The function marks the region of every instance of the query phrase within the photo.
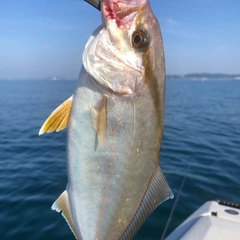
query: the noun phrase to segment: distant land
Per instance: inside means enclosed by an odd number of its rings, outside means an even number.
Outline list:
[[[192,74],[178,75],[167,75],[167,79],[178,80],[190,80],[194,81],[194,80],[198,81],[202,81],[215,80],[240,80],[240,74],[226,74],[218,73],[214,74],[206,73],[190,73]],[[4,79],[0,79],[1,80],[45,80],[49,81],[68,80],[74,80],[76,81],[78,79],[70,79],[59,76],[51,76],[44,79],[35,78],[29,79],[14,79],[10,78]]]
[[[169,79],[183,80],[196,80],[200,81],[213,80],[240,80],[240,74],[224,74],[216,73],[218,74],[202,73],[191,73],[193,74],[179,75],[167,75],[168,80]]]

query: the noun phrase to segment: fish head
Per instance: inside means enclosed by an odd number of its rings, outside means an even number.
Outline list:
[[[90,38],[85,48],[83,56],[83,62],[84,66],[87,71],[102,90],[116,94],[125,95],[134,95],[142,90],[146,84],[152,83],[148,79],[153,78],[157,73],[158,77],[165,80],[165,71],[162,41],[159,24],[151,9],[149,0],[101,0],[102,24],[93,34]]]

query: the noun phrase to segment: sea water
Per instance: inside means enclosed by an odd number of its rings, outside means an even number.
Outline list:
[[[45,120],[54,109],[73,94],[77,81],[0,81],[0,239],[7,240],[34,240],[38,239],[49,240],[57,239],[68,240],[75,239],[64,219],[61,215],[51,210],[51,205],[61,193],[65,190],[67,182],[66,169],[66,131],[38,136],[39,130]],[[165,110],[165,125],[161,150],[160,164],[176,197],[182,181],[190,164],[185,184],[168,230],[168,234],[176,228],[181,222],[206,201],[220,198],[240,202],[240,81],[199,81],[167,80]],[[160,239],[174,203],[174,199],[165,202],[158,207],[147,220],[133,240],[156,240]]]

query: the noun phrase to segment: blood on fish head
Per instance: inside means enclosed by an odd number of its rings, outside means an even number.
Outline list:
[[[142,6],[148,2],[148,0],[102,0],[102,10],[103,20],[107,26],[109,22],[115,22],[117,27],[121,29],[130,29],[134,23],[134,19],[138,11]]]

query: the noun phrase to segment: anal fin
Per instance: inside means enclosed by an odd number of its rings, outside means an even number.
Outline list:
[[[163,202],[170,198],[173,198],[173,194],[160,167],[158,167],[158,168],[153,176],[145,195],[141,204],[134,217],[124,234],[122,235],[121,240],[130,240],[141,226],[149,215],[150,215],[155,208]]]
[[[76,229],[73,222],[69,206],[68,197],[68,193],[67,195],[66,189],[53,204],[51,208],[51,209],[56,211],[59,212],[57,213],[62,212],[63,217],[64,217],[73,233],[78,240],[80,239],[77,234]]]
[[[67,127],[70,114],[71,110],[72,102],[72,96],[64,102],[57,108],[53,111],[44,123],[41,128],[39,132],[39,135],[43,134],[46,132],[48,133],[56,130],[56,132],[60,131]]]
[[[107,129],[107,97],[105,96],[104,95],[102,99],[95,107],[91,108],[93,109],[94,121],[94,126],[96,130],[99,143],[101,147],[104,147],[106,143]]]

